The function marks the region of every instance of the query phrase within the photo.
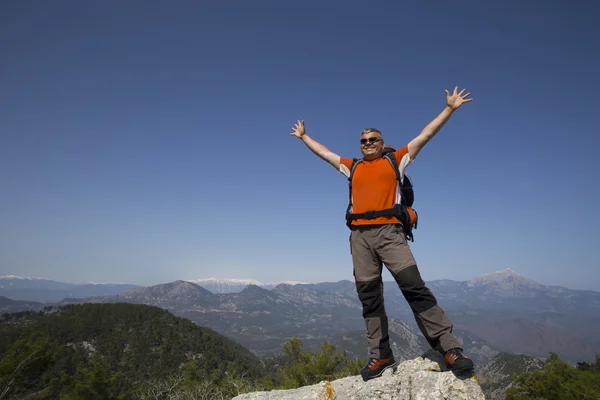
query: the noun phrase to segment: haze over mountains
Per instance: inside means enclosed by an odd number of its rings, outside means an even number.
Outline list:
[[[298,336],[310,345],[317,345],[327,339],[358,356],[365,356],[364,325],[354,283],[346,281],[305,284],[271,283],[265,284],[255,281],[216,279],[200,281],[178,281],[147,287],[128,285],[85,285],[64,287],[58,282],[43,280],[16,280],[3,277],[0,281],[0,296],[29,301],[42,297],[36,290],[47,295],[51,292],[55,302],[61,290],[69,294],[63,303],[84,302],[106,303],[123,302],[155,305],[190,319],[200,325],[210,327],[232,338],[259,355],[268,355],[278,351],[289,337]],[[448,312],[455,326],[455,331],[471,354],[481,362],[485,362],[499,352],[520,353],[545,358],[550,350],[556,352],[563,358],[570,361],[591,360],[600,352],[600,292],[577,290],[538,284],[507,269],[478,277],[470,281],[437,280],[428,282],[439,302]],[[392,339],[408,358],[419,352],[418,347],[426,346],[414,323],[414,318],[395,282],[385,282],[384,287],[386,309],[390,318],[399,320],[393,326],[405,326]],[[26,307],[20,304],[1,307],[5,310]]]
[[[41,302],[55,302],[67,298],[78,298],[94,296],[107,296],[121,293],[138,286],[133,284],[107,282],[103,283],[86,282],[78,283],[67,283],[39,277],[25,277],[13,275],[0,276],[0,295],[16,300],[25,300]],[[207,278],[188,281],[199,285],[213,293],[238,293],[249,285],[255,285],[267,289],[271,289],[280,284],[303,284],[307,282],[286,281],[262,283],[254,279]]]
[[[297,284],[307,284],[307,282],[286,281],[262,283],[254,279],[238,279],[216,278],[205,278],[207,279],[187,280],[189,282],[195,283],[216,294],[229,293],[237,293],[241,291],[246,287],[250,285],[258,286],[267,289],[271,289],[280,284],[296,285]]]
[[[90,282],[78,283],[70,283],[55,281],[50,279],[40,278],[24,277],[12,275],[0,276],[0,296],[4,296],[13,300],[19,300],[41,302],[58,302],[65,298],[79,298],[91,296],[108,296],[121,293],[132,288],[136,287],[136,285],[121,283],[94,283]]]

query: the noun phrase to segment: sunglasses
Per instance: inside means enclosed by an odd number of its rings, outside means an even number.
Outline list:
[[[365,144],[366,144],[368,140],[368,142],[373,143],[381,141],[381,139],[376,137],[371,137],[367,138],[364,138],[360,139],[360,143],[364,145]]]

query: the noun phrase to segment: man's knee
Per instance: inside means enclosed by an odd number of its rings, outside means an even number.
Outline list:
[[[364,281],[356,281],[356,289],[363,308],[363,316],[364,318],[385,316],[385,311],[383,297],[382,282],[381,278],[376,280]]]
[[[431,292],[425,285],[425,283],[422,279],[416,265],[407,267],[397,272],[392,274],[395,280],[412,310],[418,314],[430,309],[437,304],[437,300]]]

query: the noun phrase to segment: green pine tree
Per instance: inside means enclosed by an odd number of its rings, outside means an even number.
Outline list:
[[[563,361],[555,353],[551,353],[542,370],[522,374],[514,378],[515,386],[508,389],[505,396],[505,400],[537,400],[541,399],[552,400],[596,400],[600,398],[600,357],[596,357],[596,362],[580,368],[575,367]]]

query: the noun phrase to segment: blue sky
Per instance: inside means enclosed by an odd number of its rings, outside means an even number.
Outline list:
[[[305,119],[309,135],[345,157],[360,157],[358,137],[364,127],[381,129],[388,145],[403,146],[444,108],[444,91],[458,85],[472,92],[473,102],[464,105],[421,153],[407,171],[414,181],[420,222],[412,248],[424,279],[468,280],[485,273],[508,268],[541,283],[600,290],[600,260],[598,248],[600,162],[596,157],[600,144],[598,124],[600,83],[600,6],[594,1],[502,2],[293,2],[267,1],[242,2],[132,1],[122,2],[3,2],[0,8],[0,274],[39,276],[66,281],[119,281],[147,285],[175,280],[217,277],[318,282],[353,278],[345,216],[347,180],[288,133],[296,119]]]

